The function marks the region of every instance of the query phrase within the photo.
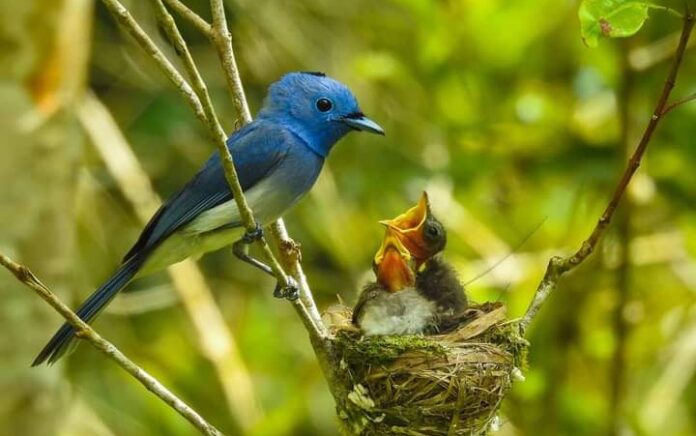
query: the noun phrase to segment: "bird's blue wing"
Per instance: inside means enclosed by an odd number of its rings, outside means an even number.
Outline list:
[[[233,198],[224,174],[224,170],[219,153],[215,152],[204,166],[185,186],[166,201],[149,221],[137,241],[125,256],[123,262],[127,261],[138,253],[152,249],[174,232],[190,222],[200,214]],[[237,173],[241,186],[244,191],[252,187],[266,176],[282,161],[288,150],[288,133],[276,126],[257,121],[244,127],[235,133],[228,139],[227,144],[233,156]]]

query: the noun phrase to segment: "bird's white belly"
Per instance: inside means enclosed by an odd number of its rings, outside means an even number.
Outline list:
[[[380,335],[402,335],[423,333],[426,329],[434,324],[435,304],[421,296],[414,288],[404,290],[392,293],[385,293],[374,301],[367,303],[360,321],[360,328],[366,336]]]
[[[263,225],[269,224],[280,217],[300,196],[295,197],[285,192],[280,188],[272,183],[270,179],[266,179],[247,191],[245,195],[246,200],[253,213],[256,220]],[[198,234],[210,232],[226,226],[235,225],[241,225],[241,217],[235,201],[232,199],[202,213],[182,229],[183,233]]]
[[[229,246],[243,235],[244,230],[241,226],[241,216],[234,200],[230,200],[202,213],[188,224],[170,236],[158,246],[146,262],[138,275],[141,276],[164,268],[190,257],[198,258],[205,253],[213,251]],[[254,213],[255,219],[262,225],[267,225],[280,217],[300,196],[291,196],[274,186],[266,179],[247,191],[245,195],[248,204]]]

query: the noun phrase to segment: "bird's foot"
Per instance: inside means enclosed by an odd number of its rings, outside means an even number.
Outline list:
[[[296,301],[299,297],[299,288],[297,283],[292,277],[288,276],[287,279],[287,287],[279,282],[276,286],[273,293],[274,297],[279,298],[285,298],[291,301]]]
[[[255,228],[250,231],[246,231],[241,240],[246,244],[251,244],[263,238],[264,234],[263,228],[257,223]]]

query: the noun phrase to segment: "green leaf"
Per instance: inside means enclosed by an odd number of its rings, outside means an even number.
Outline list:
[[[588,47],[596,47],[600,37],[628,37],[638,32],[648,17],[648,10],[651,5],[647,2],[631,0],[583,0],[578,12],[583,40]]]

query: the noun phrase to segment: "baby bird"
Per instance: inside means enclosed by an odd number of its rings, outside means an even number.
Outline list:
[[[416,289],[426,299],[435,303],[438,317],[443,322],[464,313],[468,306],[468,301],[463,287],[459,281],[456,273],[452,266],[444,260],[440,254],[446,246],[447,235],[443,225],[432,213],[427,193],[424,191],[417,205],[392,220],[381,221],[388,229],[392,229],[412,257],[416,270]]]
[[[443,226],[432,214],[427,195],[424,191],[417,205],[392,220],[380,221],[387,227],[382,245],[375,258],[374,265],[377,281],[366,285],[354,309],[353,321],[365,335],[389,335],[431,333],[447,330],[457,325],[465,314],[468,304],[466,296],[454,269],[439,256],[446,244],[446,232]]]
[[[353,322],[366,336],[381,335],[403,335],[424,333],[433,330],[436,320],[436,305],[418,292],[415,287],[416,279],[413,258],[391,227],[387,228],[382,244],[374,259],[373,266],[377,280],[365,286],[353,311]]]

